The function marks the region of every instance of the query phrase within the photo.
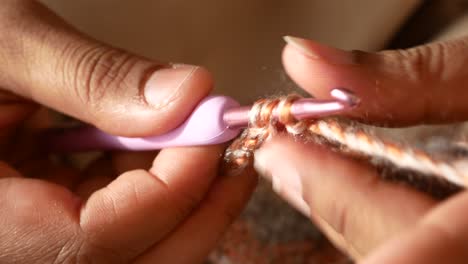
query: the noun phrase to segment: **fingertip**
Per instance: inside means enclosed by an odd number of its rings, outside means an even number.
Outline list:
[[[354,93],[361,101],[360,105],[342,115],[353,117],[362,117],[364,113],[368,111],[369,103],[374,104],[375,100],[369,100],[373,97],[369,93],[366,88],[371,86],[365,75],[363,76],[358,67],[354,66],[345,65],[329,64],[326,60],[319,57],[313,57],[298,50],[295,46],[288,44],[283,51],[283,63],[285,70],[289,77],[303,89],[314,97],[321,99],[331,99],[330,92],[337,87],[344,88]]]
[[[303,89],[315,97],[327,97],[329,93],[329,81],[323,70],[323,64],[317,59],[312,59],[306,56],[291,45],[289,44],[284,47],[282,54],[282,60],[284,68],[289,77]]]
[[[115,180],[104,188],[92,194],[81,211],[81,225],[85,231],[93,236],[95,241],[112,246],[115,249],[127,248],[124,254],[142,254],[139,250],[148,248],[158,242],[182,222],[195,210],[206,195],[217,174],[217,166],[221,153],[221,146],[211,146],[209,147],[199,147],[168,149],[161,151],[149,171],[140,170],[130,171],[121,175]],[[121,234],[117,238],[115,234]]]
[[[173,66],[175,71],[182,69],[188,70],[186,75],[179,80],[180,84],[174,86],[173,95],[167,98],[161,99],[166,102],[152,108],[153,115],[150,119],[149,124],[153,124],[148,129],[150,134],[161,134],[175,128],[185,121],[187,117],[191,114],[193,110],[198,104],[204,98],[210,93],[213,87],[213,78],[210,72],[206,68],[198,66],[177,65]]]
[[[245,169],[241,175],[229,176],[225,175],[216,179],[209,191],[199,205],[186,220],[173,232],[162,241],[137,259],[135,263],[146,263],[151,262],[156,259],[161,262],[178,263],[193,263],[195,259],[202,262],[217,243],[231,223],[238,218],[253,192],[257,182],[254,171],[250,169]],[[183,250],[184,254],[174,255],[174,250],[179,251]]]
[[[160,117],[166,119],[162,122],[165,126],[163,130],[164,132],[177,126],[183,122],[191,113],[198,103],[210,93],[213,88],[213,78],[210,72],[206,68],[199,66],[195,66],[191,72],[181,84],[175,93],[174,100],[167,104],[160,115]]]
[[[340,50],[320,44],[314,41],[296,38],[288,38],[287,44],[284,49],[282,55],[283,64],[287,73],[301,87],[316,97],[328,97],[331,89],[338,87],[345,87],[353,91],[356,87],[362,86],[362,80],[356,79],[357,76],[355,70],[359,68],[358,57],[355,52],[349,52]]]
[[[167,111],[171,107],[178,104],[178,101],[188,100],[191,102],[202,96],[208,94],[212,88],[213,83],[211,74],[204,68],[200,66],[183,64],[173,64],[169,66],[157,68],[150,76],[142,87],[144,98],[149,107],[155,110]]]
[[[319,98],[330,98],[330,91],[335,88],[341,87],[353,92],[361,101],[359,106],[342,115],[365,122],[381,125],[397,125],[415,122],[414,107],[418,102],[411,104],[405,104],[405,108],[395,108],[396,105],[401,105],[402,101],[409,98],[407,89],[399,89],[403,82],[393,79],[395,74],[384,74],[378,66],[382,64],[382,55],[357,51],[348,52],[325,46],[308,40],[299,42],[305,47],[297,48],[298,44],[289,44],[284,48],[282,57],[285,70],[292,80],[313,96]],[[401,109],[408,109],[407,112]],[[308,52],[304,52],[307,48]]]

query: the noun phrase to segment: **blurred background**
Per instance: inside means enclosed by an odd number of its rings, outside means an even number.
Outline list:
[[[106,42],[158,60],[174,62],[182,62],[203,65],[213,72],[216,82],[216,92],[233,96],[245,103],[265,95],[291,88],[282,71],[280,56],[284,43],[281,36],[290,35],[306,37],[347,49],[375,50],[383,48],[406,19],[418,6],[421,0],[329,0],[325,1],[321,0],[203,0],[197,1],[175,0],[83,0],[77,1],[45,0],[43,1],[81,30],[98,39]]]
[[[468,26],[468,0],[352,0],[223,0],[205,0],[193,1],[171,0],[82,0],[78,1],[42,0],[80,30],[102,41],[160,61],[181,62],[203,65],[213,73],[216,83],[215,92],[232,96],[244,103],[250,103],[260,97],[289,92],[297,89],[284,73],[281,64],[281,50],[284,45],[282,35],[293,35],[313,39],[345,49],[378,50],[389,48],[405,48],[438,39],[454,37],[465,33]],[[304,217],[292,209],[273,194],[268,183],[262,182],[252,200],[240,219],[236,221],[207,262],[224,264],[251,263],[351,263],[348,259],[337,251]]]

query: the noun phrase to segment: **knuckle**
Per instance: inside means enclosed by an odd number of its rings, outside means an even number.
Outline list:
[[[442,82],[452,80],[460,76],[466,76],[466,70],[468,65],[468,61],[466,56],[468,44],[468,39],[466,38],[464,39],[454,40],[437,43],[431,45],[433,50],[433,54],[435,54],[432,59],[432,63],[429,64],[432,75],[436,77],[439,82]]]
[[[400,72],[404,73],[407,81],[417,83],[422,82],[427,75],[425,73],[425,67],[424,63],[425,53],[427,52],[425,47],[419,47],[406,50],[398,50],[386,51],[382,53],[384,62],[384,67],[393,64],[393,67],[388,67],[391,69],[397,68]]]
[[[122,97],[137,99],[137,101],[142,101],[139,89],[140,84],[145,77],[147,70],[153,66],[152,63],[146,61],[126,52],[99,44],[95,44],[89,45],[88,43],[82,46],[72,44],[66,47],[62,53],[62,66],[65,70],[65,79],[73,90],[73,94],[79,98],[83,103],[97,110],[103,107],[106,98],[110,97],[114,94],[118,94]]]
[[[418,83],[437,83],[452,79],[463,70],[464,70],[467,62],[461,54],[465,54],[467,44],[465,40],[456,40],[452,41],[437,42],[419,46],[405,50],[395,50],[382,52],[383,58],[389,62],[383,64],[386,65],[393,63],[405,74],[406,80]]]
[[[380,67],[383,71],[394,71],[393,75],[416,87],[416,89],[421,89],[420,97],[413,106],[418,114],[414,120],[429,120],[433,119],[434,113],[434,95],[445,92],[439,88],[449,86],[454,82],[463,82],[467,75],[468,63],[466,54],[468,43],[468,39],[461,39],[431,43],[406,50],[389,51],[383,52],[384,58],[387,58],[387,62]],[[424,87],[432,87],[433,93],[425,93]]]
[[[124,52],[101,46],[98,46],[89,48],[80,54],[78,55],[75,76],[73,77],[75,94],[78,96],[88,104],[93,105],[99,105],[99,103],[104,97],[107,94],[113,90],[126,85],[125,79],[135,61],[132,57]]]

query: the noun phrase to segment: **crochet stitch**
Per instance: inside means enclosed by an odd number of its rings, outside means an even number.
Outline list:
[[[295,138],[302,141],[312,141],[331,146],[334,150],[347,155],[362,157],[366,158],[381,170],[382,174],[388,178],[401,178],[402,171],[409,183],[417,187],[423,182],[436,183],[439,187],[435,196],[445,196],[439,193],[451,193],[464,187],[468,180],[468,176],[457,163],[450,160],[439,159],[424,151],[410,146],[387,141],[378,137],[363,125],[349,120],[334,118],[329,118],[314,120],[296,121],[289,112],[292,103],[301,97],[294,95],[275,99],[263,99],[256,102],[249,114],[249,127],[231,145],[225,152],[225,161],[233,173],[240,171],[251,165],[254,157],[254,151],[261,147],[263,143],[279,133],[286,133]],[[272,118],[272,112],[278,113],[278,118]],[[422,184],[424,189],[428,189],[429,184]]]

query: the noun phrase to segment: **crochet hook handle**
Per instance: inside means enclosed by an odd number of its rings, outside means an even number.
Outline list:
[[[229,109],[237,107],[240,104],[230,97],[222,96],[211,96],[206,98],[196,107],[191,116],[181,125],[175,129],[165,134],[146,138],[134,138],[114,136],[101,131],[93,127],[85,127],[69,129],[64,133],[51,134],[47,143],[49,149],[53,152],[73,152],[103,150],[153,150],[174,147],[218,144],[227,142],[236,137],[240,132],[240,128],[230,128],[223,119],[223,114]]]
[[[242,107],[232,98],[224,96],[211,96],[206,98],[196,107],[191,115],[182,125],[166,134],[143,138],[133,138],[113,136],[92,127],[85,127],[54,133],[46,137],[46,147],[53,152],[72,152],[102,150],[154,150],[172,147],[208,145],[224,143],[229,141],[239,135],[242,127],[247,127],[251,117],[250,112],[253,106]],[[346,89],[336,88],[331,91],[332,100],[304,99],[295,101],[290,107],[291,114],[297,119],[316,118],[339,113],[353,108],[359,104],[359,99]],[[277,117],[277,110],[271,113]]]

